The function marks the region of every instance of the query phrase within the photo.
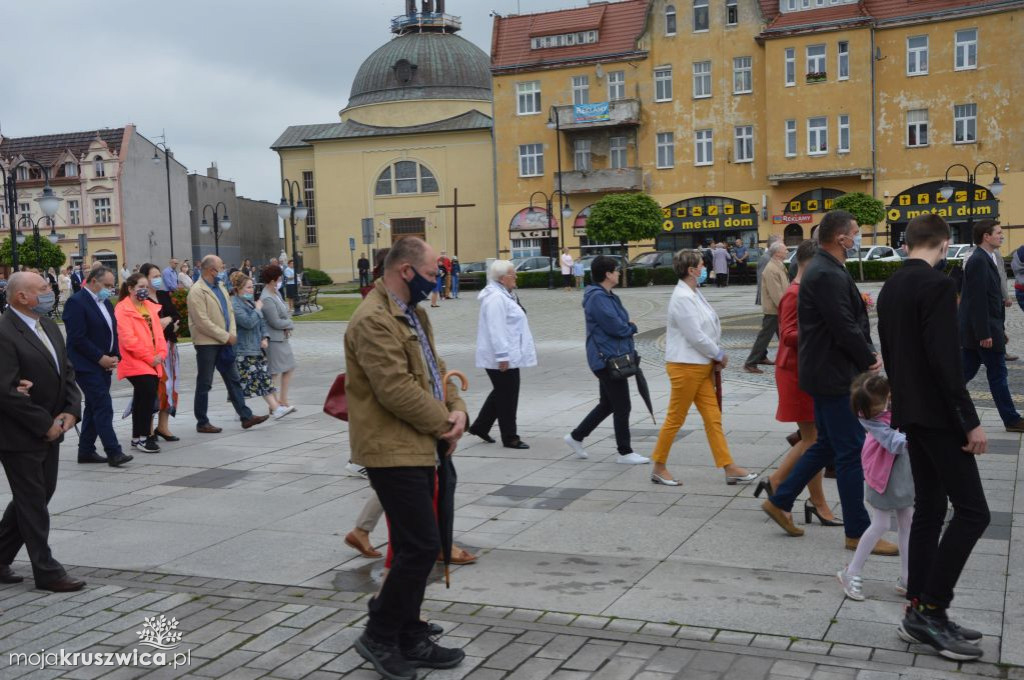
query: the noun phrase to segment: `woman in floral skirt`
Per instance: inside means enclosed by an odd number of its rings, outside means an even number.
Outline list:
[[[233,295],[232,302],[237,328],[237,342],[235,346],[236,361],[244,396],[248,398],[255,397],[263,397],[275,419],[279,419],[295,411],[294,407],[279,404],[264,352],[268,344],[267,330],[262,314],[262,301],[254,301],[254,280],[237,270],[231,277]]]

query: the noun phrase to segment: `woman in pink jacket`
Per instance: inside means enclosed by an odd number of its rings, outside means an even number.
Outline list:
[[[169,317],[159,317],[161,306],[150,299],[149,279],[140,274],[133,274],[123,281],[120,290],[120,299],[114,310],[118,328],[118,338],[121,356],[118,366],[118,380],[125,379],[132,383],[134,390],[132,406],[133,430],[131,446],[146,453],[157,453],[160,449],[152,432],[152,415],[158,409],[157,400],[159,381],[163,373],[163,363],[166,353],[163,328],[171,321]]]

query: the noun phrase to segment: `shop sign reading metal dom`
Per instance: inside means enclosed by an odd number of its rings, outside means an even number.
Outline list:
[[[714,196],[703,196],[684,200],[663,208],[663,230],[667,233],[680,233],[698,231],[750,230],[758,229],[758,210],[754,205],[726,197]]]

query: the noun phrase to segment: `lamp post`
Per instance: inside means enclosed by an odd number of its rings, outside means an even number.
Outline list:
[[[281,201],[277,209],[278,215],[281,219],[290,222],[291,234],[292,257],[295,261],[295,270],[296,281],[299,281],[299,267],[301,263],[297,250],[296,221],[305,220],[308,214],[308,210],[301,198],[302,194],[298,181],[294,180],[282,179],[283,191]]]
[[[31,228],[35,243],[36,267],[43,270],[40,246],[42,238],[40,232],[39,225],[45,220],[50,228],[50,232],[46,237],[51,243],[55,244],[61,239],[61,235],[56,232],[55,226],[55,222],[52,217],[44,215],[37,220],[33,221],[30,215],[23,215],[18,221],[18,229],[14,241],[19,245],[23,245],[27,239],[22,232],[20,227],[25,224],[27,228]]]
[[[18,168],[32,165],[40,169],[43,174],[45,183],[42,195],[36,199],[45,217],[52,218],[56,213],[62,199],[55,195],[49,183],[49,168],[34,159],[24,159],[6,170],[0,165],[0,177],[3,181],[2,186],[11,235],[12,270],[16,272],[19,266],[17,223],[18,202],[17,195],[17,182],[16,177]]]
[[[535,223],[546,221],[548,230],[553,230],[552,220],[553,218],[553,204],[556,196],[560,196],[564,202],[561,207],[561,211],[562,217],[559,223],[564,224],[564,219],[572,214],[567,195],[558,188],[549,195],[542,191],[535,191],[530,197],[530,204],[528,210],[530,217],[526,218]],[[544,198],[547,214],[547,219],[539,218],[536,217],[536,211],[533,204],[533,200],[538,194]],[[554,258],[549,258],[548,290],[554,289],[553,266]],[[556,250],[555,257],[560,253],[560,248]],[[558,238],[553,236],[548,238],[554,238]]]
[[[169,242],[170,254],[170,258],[174,258],[173,249],[174,245],[173,238],[172,206],[171,195],[170,171],[169,160],[170,150],[166,144],[166,135],[161,134],[162,141],[155,143],[154,146],[163,150],[163,155],[165,167],[167,192],[168,209]],[[160,158],[155,148],[151,161],[155,164],[159,164]]]
[[[998,167],[992,161],[982,161],[977,164],[972,172],[967,166],[957,163],[950,166],[946,169],[944,183],[940,189],[940,193],[944,199],[948,200],[954,194],[954,188],[949,181],[949,172],[958,167],[963,169],[967,175],[967,182],[972,185],[976,184],[977,171],[984,165],[992,165],[995,174],[993,182],[987,187],[993,196],[998,196],[1001,192],[1005,185],[1000,181]],[[973,189],[968,193],[969,207],[967,225],[968,237],[973,239],[972,228],[973,228],[975,195]]]
[[[206,210],[211,208],[213,215],[212,231],[215,239],[215,253],[219,258],[219,238],[221,231],[227,231],[231,228],[232,224],[227,213],[226,206],[223,202],[218,202],[215,207],[210,204],[203,205],[202,213],[202,220],[199,226],[200,233],[207,234],[211,232],[211,227],[206,218]],[[223,208],[223,217],[219,217],[218,211]]]

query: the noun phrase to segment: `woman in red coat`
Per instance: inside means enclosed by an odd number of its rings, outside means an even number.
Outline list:
[[[152,414],[158,410],[157,401],[159,381],[163,374],[163,363],[167,350],[164,338],[164,326],[170,321],[169,317],[160,318],[160,305],[150,299],[150,284],[146,277],[138,273],[130,276],[122,283],[120,290],[120,300],[115,307],[119,343],[121,358],[118,364],[118,380],[127,379],[133,386],[132,418],[133,422],[132,447],[147,453],[157,453],[160,449],[152,432]]]
[[[776,471],[758,484],[755,490],[755,496],[766,490],[770,497],[788,475],[798,460],[817,438],[812,397],[799,388],[798,371],[798,326],[797,305],[800,283],[805,267],[817,251],[816,241],[803,241],[797,250],[796,257],[798,268],[797,274],[779,302],[779,331],[780,343],[776,359],[775,369],[778,400],[776,419],[780,422],[797,423],[801,437],[799,441],[789,449]],[[819,472],[807,486],[811,498],[804,505],[805,522],[810,524],[814,515],[825,526],[842,526],[842,521],[834,516],[825,499],[822,486],[823,472]]]

